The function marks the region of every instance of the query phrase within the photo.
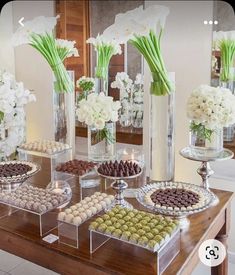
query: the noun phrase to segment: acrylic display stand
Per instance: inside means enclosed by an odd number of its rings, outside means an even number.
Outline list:
[[[172,261],[179,252],[180,250],[180,232],[179,227],[174,233],[159,246],[152,249],[132,243],[132,242],[116,238],[113,236],[102,233],[97,231],[91,230],[90,231],[90,251],[91,255],[93,253],[110,240],[111,243],[111,241],[115,241],[122,242],[140,249],[147,250],[147,251],[155,254],[156,256],[157,274],[162,274],[162,273]]]
[[[49,154],[36,151],[22,149],[18,148],[19,158],[20,160],[29,161],[33,159],[35,162],[35,157],[40,164],[42,163],[42,158],[46,158],[50,160],[51,181],[51,182],[57,180],[64,180],[66,181],[70,179],[73,175],[66,173],[61,173],[56,171],[56,166],[60,163],[65,162],[72,159],[72,148],[65,149],[62,151]]]

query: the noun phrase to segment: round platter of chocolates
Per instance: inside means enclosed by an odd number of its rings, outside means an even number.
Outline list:
[[[158,213],[174,217],[181,219],[185,219],[188,215],[192,214],[197,213],[206,209],[212,204],[213,200],[213,194],[209,191],[199,186],[192,184],[180,182],[155,182],[141,187],[137,193],[136,198],[142,205],[151,210]],[[188,225],[188,221],[182,220],[181,226],[183,227]]]
[[[102,176],[112,179],[125,179],[125,178],[129,179],[137,177],[142,173],[142,169],[136,161],[119,161],[115,160],[114,162],[110,161],[111,162],[105,162],[100,165],[97,170],[98,173]]]
[[[27,179],[35,174],[40,170],[40,166],[38,164],[26,161],[8,161],[4,162],[0,162],[0,180],[1,188],[4,190],[10,190],[14,189],[17,187]]]
[[[133,207],[131,204],[124,199],[123,190],[127,189],[128,185],[125,180],[135,178],[141,175],[142,171],[142,169],[138,163],[137,161],[120,161],[114,160],[116,161],[105,162],[99,165],[97,171],[99,175],[108,179],[113,179],[114,181],[111,185],[113,189],[114,189],[116,193],[114,202],[111,205],[106,211],[115,206],[118,205],[124,208],[127,208],[132,209]]]

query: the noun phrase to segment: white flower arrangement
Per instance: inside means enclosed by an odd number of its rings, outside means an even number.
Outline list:
[[[87,96],[87,99],[82,99],[79,103],[79,107],[77,111],[78,120],[81,122],[85,122],[88,126],[92,126],[100,130],[104,129],[105,127],[105,123],[110,121],[111,122],[116,122],[118,119],[118,111],[120,108],[120,102],[118,101],[113,101],[113,98],[109,96],[105,96],[104,92],[99,94],[93,93],[92,93]]]
[[[66,58],[73,56],[78,56],[78,50],[74,46],[76,41],[69,41],[61,39],[55,39],[53,32],[55,26],[59,17],[48,17],[40,16],[29,21],[25,21],[24,26],[20,26],[14,34],[13,33],[12,42],[14,46],[18,46],[24,44],[28,44],[30,45],[40,52],[47,61],[51,68],[56,78],[55,87],[56,92],[74,92],[74,85],[71,80],[69,76],[63,63]]]
[[[108,72],[108,68],[110,60],[113,55],[120,54],[122,53],[121,48],[119,43],[116,39],[110,38],[112,39],[108,39],[106,36],[98,34],[96,38],[90,37],[87,41],[87,43],[89,43],[93,45],[97,54],[97,56],[96,77],[106,79],[107,77]]]
[[[224,82],[231,81],[229,80],[234,80],[234,76],[233,72],[231,72],[230,68],[233,67],[234,58],[235,54],[235,32],[234,30],[232,31],[225,32],[221,31],[217,32],[213,32],[213,47],[218,50],[220,50],[221,57],[221,61],[222,69],[220,73],[220,80]]]
[[[97,129],[97,133],[95,137],[95,141],[98,142],[105,140],[109,144],[115,143],[115,138],[106,125],[107,122],[116,122],[118,119],[118,110],[121,108],[119,100],[114,102],[112,97],[107,96],[103,93],[98,94],[92,93],[87,96],[87,99],[83,99],[79,102],[77,111],[77,117],[80,122],[85,122],[89,127],[93,128],[93,127]]]
[[[202,85],[195,89],[192,93],[189,98],[187,104],[187,115],[191,122],[191,126],[190,124],[191,131],[196,132],[202,137],[209,139],[213,131],[226,127],[235,123],[235,97],[230,90],[223,88],[217,87],[217,88],[206,85]]]
[[[163,95],[170,94],[174,88],[168,77],[167,71],[165,67],[161,53],[160,44],[161,37],[167,15],[169,14],[169,9],[164,6],[154,5],[145,9],[141,6],[135,9],[116,15],[114,24],[110,26],[102,34],[110,39],[114,39],[122,43],[126,43],[128,41],[141,53],[147,62],[152,73],[153,82],[151,84],[151,93],[155,95]]]
[[[16,82],[13,75],[6,72],[0,72],[0,155],[7,157],[11,155],[15,151],[17,146],[21,144],[24,140],[25,115],[24,106],[30,102],[36,101],[35,97],[29,90],[25,90],[22,82]],[[7,135],[4,134],[7,130]]]

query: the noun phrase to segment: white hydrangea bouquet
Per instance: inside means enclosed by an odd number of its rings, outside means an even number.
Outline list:
[[[221,63],[222,69],[220,73],[220,80],[224,82],[228,82],[229,81],[234,80],[234,72],[230,70],[233,66],[234,59],[235,53],[235,31],[233,30],[234,31],[229,31],[225,32],[221,31],[217,32],[213,32],[213,38],[214,48],[220,50],[221,58]]]
[[[168,74],[164,64],[160,46],[161,38],[166,18],[169,13],[169,9],[164,6],[154,5],[145,9],[141,6],[135,9],[116,15],[114,24],[109,27],[104,31],[103,35],[110,39],[114,39],[121,43],[125,43],[128,41],[142,54],[149,66],[152,76],[153,82],[152,80],[150,92],[154,95],[166,95],[171,93],[174,89],[173,85],[168,76]]]
[[[77,117],[80,122],[84,122],[89,127],[93,127],[97,129],[96,141],[98,142],[104,139],[106,140],[108,144],[112,144],[114,141],[113,137],[106,125],[107,122],[116,122],[118,119],[118,111],[121,107],[119,101],[113,101],[113,97],[107,96],[103,93],[98,94],[92,93],[87,96],[87,99],[83,99],[79,102],[77,112]]]
[[[194,133],[200,138],[206,139],[210,141],[212,133],[218,130],[233,124],[235,123],[235,97],[230,90],[223,88],[217,87],[217,88],[206,85],[202,85],[195,89],[192,93],[189,98],[187,104],[187,115],[191,122],[190,126],[190,130]]]
[[[93,45],[97,54],[97,59],[96,70],[95,74],[97,78],[107,79],[108,73],[108,67],[111,59],[113,55],[121,54],[122,53],[121,48],[119,43],[116,39],[110,38],[112,39],[107,38],[103,35],[99,35],[95,38],[92,37],[87,40],[87,43],[89,43]]]
[[[78,56],[78,50],[74,46],[76,42],[60,39],[55,39],[53,32],[57,22],[58,17],[49,17],[39,16],[30,21],[25,22],[23,26],[19,27],[13,36],[12,41],[14,46],[18,46],[24,44],[28,44],[40,52],[45,59],[46,59],[52,70],[56,79],[54,87],[56,92],[74,92],[74,85],[71,80],[69,76],[63,63],[66,58],[73,56]]]
[[[15,152],[17,146],[21,144],[24,140],[25,136],[25,113],[24,106],[30,102],[36,101],[35,97],[30,91],[25,89],[22,82],[16,82],[16,81],[13,75],[7,72],[0,72],[0,156],[4,157],[8,157]]]

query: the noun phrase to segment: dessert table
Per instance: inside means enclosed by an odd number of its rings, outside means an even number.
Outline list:
[[[140,274],[156,274],[156,259],[153,254],[137,247],[129,245],[125,243],[121,243],[116,240],[111,240],[99,249],[93,254],[89,254],[89,233],[88,228],[90,221],[86,222],[79,228],[79,249],[68,246],[57,241],[51,244],[46,242],[36,233],[37,221],[34,216],[29,213],[21,211],[16,211],[9,207],[0,204],[0,248],[6,251],[16,255],[61,274],[71,275],[80,274],[131,274],[135,275]],[[187,275],[191,273],[199,261],[198,252],[198,248],[203,241],[208,239],[215,238],[219,240],[226,245],[230,224],[230,207],[233,193],[219,190],[213,190],[220,200],[218,204],[200,213],[189,216],[190,223],[189,230],[181,232],[181,244],[180,252],[169,265],[163,274],[170,275],[180,274]],[[40,187],[44,187],[48,184],[50,177],[50,167],[45,166],[40,173],[34,176],[32,184]],[[211,274],[216,275],[224,275],[228,274],[227,259],[220,265],[211,269]],[[77,182],[72,185],[73,196],[71,201],[76,202],[81,200],[79,183]],[[128,200],[135,208],[145,210],[134,198]],[[109,182],[105,185],[101,184],[102,192],[113,193],[112,188],[109,188]],[[57,235],[57,228],[50,233]],[[137,180],[133,184],[139,185]],[[88,192],[92,193],[92,187]]]

